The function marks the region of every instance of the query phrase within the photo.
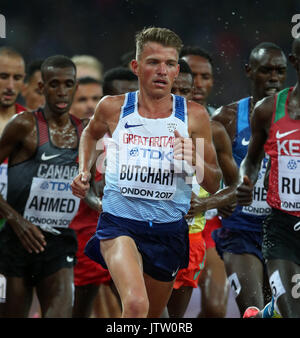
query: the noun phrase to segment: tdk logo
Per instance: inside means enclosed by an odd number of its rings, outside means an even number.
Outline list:
[[[69,183],[61,182],[50,181],[50,182],[45,181],[41,184],[40,188],[44,190],[46,190],[48,189],[52,191],[71,191],[71,187]]]
[[[52,181],[50,182],[52,190],[61,191],[69,191],[67,190],[71,191],[71,187],[69,183],[61,182],[54,182]]]
[[[141,157],[146,158],[153,160],[165,160],[172,161],[173,159],[173,150],[167,152],[154,149],[140,148],[141,149],[136,148],[132,148],[129,153],[131,157],[136,157],[140,154]]]

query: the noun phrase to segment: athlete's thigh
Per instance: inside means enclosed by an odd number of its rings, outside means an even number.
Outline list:
[[[146,292],[143,275],[143,267],[142,258],[133,239],[127,236],[120,236],[115,238],[106,240],[101,240],[100,245],[101,253],[109,270],[111,276],[118,291],[122,301],[124,300],[127,294],[133,292],[138,295],[145,296]]]
[[[285,318],[300,318],[300,300],[299,302],[300,294],[300,266],[290,261],[282,259],[271,259],[267,261],[267,267],[269,278],[270,287],[272,291],[272,294],[276,301],[281,315]]]
[[[260,308],[264,306],[263,288],[264,282],[264,269],[263,264],[257,256],[250,254],[236,254],[225,252],[223,255],[227,274],[232,290],[236,297],[237,302],[240,308],[240,311],[244,311],[246,306],[256,306]]]
[[[170,298],[167,305],[170,318],[181,318],[183,317],[185,313],[191,298],[194,288],[193,288],[189,286],[181,286],[180,288],[176,289],[173,288]]]
[[[171,295],[173,288],[174,280],[169,282],[160,281],[155,279],[151,277],[147,274],[144,274],[144,278],[148,296],[149,302],[149,309],[148,318],[160,318],[162,314],[164,309],[167,305],[169,299]]]
[[[234,273],[236,273],[240,278],[242,282],[250,281],[251,282],[255,281],[260,283],[262,286],[263,282],[263,264],[257,256],[250,254],[236,254],[228,252],[225,252],[223,256],[227,274],[228,277]]]
[[[42,316],[47,318],[68,318],[72,316],[72,308],[74,296],[73,272],[73,268],[69,267],[70,268],[62,268],[52,274],[48,276],[43,278],[36,286],[37,293],[41,306]]]
[[[223,261],[218,254],[215,248],[213,247],[206,250],[206,258],[204,270],[200,275],[199,282],[199,284],[205,283],[206,278],[210,277],[210,278],[214,283],[215,284],[220,284],[221,288],[223,288],[226,283],[226,273],[224,263]]]
[[[110,285],[106,284],[101,284],[93,306],[93,316],[97,318],[121,318],[122,307],[120,302],[120,298],[117,290],[113,289],[112,286],[113,282],[111,281]]]
[[[91,284],[86,284],[88,285],[75,286],[75,293],[74,304],[72,313],[72,317],[75,318],[89,318],[92,312],[93,305],[98,293],[99,289],[99,285]]]
[[[215,247],[210,247],[206,252],[206,259],[205,266],[203,271],[200,275],[199,281],[199,285],[203,291],[203,296],[206,301],[207,302],[211,301],[215,302],[217,298],[220,302],[222,298],[226,305],[229,288],[228,287],[227,277],[223,260],[221,259],[216,250]]]

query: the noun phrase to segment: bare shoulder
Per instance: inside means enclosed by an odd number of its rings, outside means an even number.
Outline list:
[[[268,123],[268,125],[271,121],[272,115],[274,110],[275,100],[275,96],[269,96],[265,98],[264,98],[256,103],[256,104],[253,111],[252,119],[254,118],[259,121],[265,124]]]
[[[209,121],[209,115],[205,107],[202,105],[192,101],[188,101],[187,104],[187,109],[190,122],[191,123],[196,123],[202,121],[203,124],[203,119]]]
[[[222,124],[225,128],[232,142],[234,138],[236,130],[236,118],[237,112],[238,102],[234,102],[220,107],[213,113],[212,119],[213,121],[217,121]]]
[[[112,96],[108,95],[102,98],[97,105],[95,113],[97,116],[101,115],[101,116],[106,118],[110,118],[114,115],[118,115],[119,117],[120,110],[124,103],[125,95],[116,95]]]
[[[107,132],[112,135],[118,123],[120,117],[121,107],[123,106],[124,102],[125,95],[117,95],[113,96],[106,96],[102,98],[96,106],[95,113],[91,119],[87,128],[86,128],[89,132],[93,134],[95,138],[101,137]]]
[[[24,123],[35,123],[34,112],[28,111],[24,111],[18,114],[15,114],[11,119],[11,121],[18,121],[19,123],[23,122]]]
[[[222,134],[227,133],[225,128],[222,123],[216,120],[211,120],[211,126],[214,137],[215,137],[216,134],[217,138],[219,136],[224,135]]]
[[[36,137],[37,133],[36,122],[33,113],[25,111],[21,113],[13,116],[6,125],[1,135],[0,142],[0,148],[1,152],[0,157],[0,161],[3,161],[5,158],[9,157],[12,164],[18,163],[22,161],[26,160],[32,156],[36,148],[37,144],[37,139]]]
[[[221,123],[225,126],[231,121],[235,119],[236,117],[238,102],[234,102],[227,105],[225,105],[220,107],[213,113],[212,120],[218,121]]]
[[[20,113],[13,116],[8,122],[4,130],[4,132],[7,130],[11,130],[11,132],[16,132],[15,136],[17,137],[20,136],[24,137],[25,134],[33,132],[31,131],[36,128],[36,124],[33,112],[32,112],[25,111]]]

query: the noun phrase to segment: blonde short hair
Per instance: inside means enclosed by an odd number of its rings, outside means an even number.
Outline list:
[[[183,45],[181,38],[175,33],[169,29],[165,28],[153,27],[148,27],[150,28],[145,28],[141,31],[136,34],[136,59],[140,59],[139,58],[143,50],[144,46],[147,42],[156,42],[164,46],[169,47],[174,47],[177,51],[179,56],[181,49]]]
[[[98,75],[97,79],[102,80],[103,76],[103,66],[101,62],[95,57],[90,55],[74,55],[71,59],[75,64],[77,66],[82,66],[93,69]]]

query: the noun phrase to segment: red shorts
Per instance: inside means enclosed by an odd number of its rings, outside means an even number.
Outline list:
[[[212,237],[211,236],[212,231],[221,227],[222,227],[222,224],[220,218],[217,216],[216,216],[211,219],[206,221],[204,229],[202,232],[204,240],[206,245],[206,249],[208,249],[214,247],[215,247],[215,243]]]
[[[84,254],[84,249],[86,244],[90,238],[94,235],[96,227],[86,227],[81,229],[75,230],[76,232],[78,244],[78,249],[76,254],[77,262],[74,268],[74,282],[75,286],[81,286],[89,284],[97,284],[95,285],[103,284],[107,284],[111,281],[111,277],[108,270],[101,267],[101,265],[95,262],[89,258]]]
[[[198,280],[200,276],[201,271],[204,269],[206,256],[206,249],[205,242],[202,235],[202,231],[197,233],[189,233],[189,240],[190,244],[189,245],[190,249],[189,254],[189,264],[187,268],[179,270],[173,287],[175,290],[183,286],[189,286],[194,288],[198,288]]]

